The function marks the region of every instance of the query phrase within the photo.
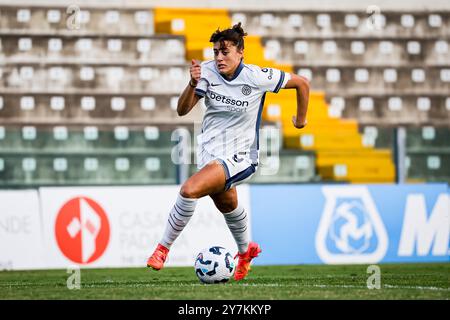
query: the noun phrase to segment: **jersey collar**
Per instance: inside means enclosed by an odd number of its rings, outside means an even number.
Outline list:
[[[219,71],[219,73],[222,77],[224,79],[229,82],[230,82],[236,78],[237,78],[244,66],[244,64],[241,59],[241,61],[234,74],[232,78],[231,79],[227,79],[226,76],[222,75]]]

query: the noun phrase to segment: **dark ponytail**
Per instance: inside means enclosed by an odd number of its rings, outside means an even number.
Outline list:
[[[232,26],[232,28],[226,29],[221,31],[218,29],[211,35],[210,42],[215,43],[220,42],[221,47],[225,47],[225,41],[229,41],[233,43],[233,45],[237,47],[238,51],[244,49],[244,37],[248,35],[246,34],[241,26],[241,22]]]

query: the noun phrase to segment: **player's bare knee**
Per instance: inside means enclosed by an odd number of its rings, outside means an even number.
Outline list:
[[[180,191],[181,196],[182,196],[185,198],[189,198],[194,199],[198,198],[198,193],[194,185],[188,182],[187,182],[183,184]]]

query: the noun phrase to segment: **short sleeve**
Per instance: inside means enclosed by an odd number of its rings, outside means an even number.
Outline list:
[[[272,68],[262,68],[257,70],[256,77],[257,75],[257,81],[262,91],[267,91],[271,92],[278,93],[280,89],[285,87],[286,83],[291,79],[290,74],[278,69]]]
[[[208,86],[208,81],[204,78],[200,78],[199,82],[198,82],[196,87],[195,90],[195,94],[201,97],[202,99],[206,94],[206,93]]]
[[[207,79],[208,73],[206,69],[205,62],[202,62],[201,65],[201,77],[195,89],[195,94],[203,98],[206,94],[209,85],[209,81]]]

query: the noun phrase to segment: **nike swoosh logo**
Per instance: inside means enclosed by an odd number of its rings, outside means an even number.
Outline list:
[[[213,86],[218,86],[222,84],[217,84],[211,83],[211,86],[215,87]]]

